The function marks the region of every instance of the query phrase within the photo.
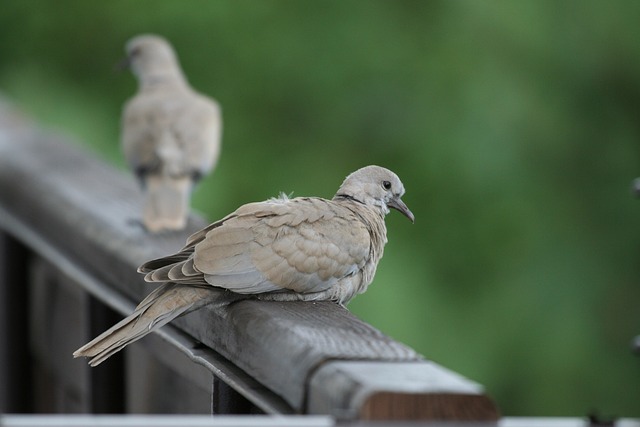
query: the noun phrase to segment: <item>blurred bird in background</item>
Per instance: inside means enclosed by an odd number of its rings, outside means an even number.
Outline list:
[[[219,157],[222,127],[221,111],[216,101],[193,90],[184,75],[172,46],[162,37],[155,35],[140,35],[127,42],[124,66],[130,67],[138,81],[138,91],[125,105],[122,117],[122,148],[127,162],[141,183],[145,196],[142,219],[146,230],[154,233],[163,231],[183,229],[187,223],[191,192],[195,184],[213,169]]]

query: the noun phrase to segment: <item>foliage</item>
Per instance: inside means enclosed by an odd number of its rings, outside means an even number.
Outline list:
[[[161,33],[173,42],[193,86],[219,100],[225,112],[224,150],[218,169],[195,192],[195,206],[213,220],[243,204],[284,192],[330,197],[347,173],[367,164],[381,164],[399,173],[407,189],[406,201],[417,217],[415,226],[393,212],[388,219],[389,242],[374,285],[349,307],[362,318],[442,364],[484,384],[507,415],[584,415],[594,410],[607,415],[639,416],[640,361],[629,352],[629,340],[640,331],[638,317],[639,285],[640,203],[629,196],[629,182],[640,173],[640,3],[632,1],[523,0],[519,2],[457,0],[453,1],[334,0],[318,2],[225,0],[88,2],[83,0],[39,1],[5,0],[0,18],[0,89],[38,120],[71,135],[123,169],[118,143],[120,107],[136,88],[132,76],[112,72],[128,37],[145,32]]]

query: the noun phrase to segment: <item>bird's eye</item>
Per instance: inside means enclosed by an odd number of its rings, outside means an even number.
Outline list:
[[[382,185],[385,190],[390,190],[391,188],[391,184],[390,182],[385,180],[385,181],[382,182]]]

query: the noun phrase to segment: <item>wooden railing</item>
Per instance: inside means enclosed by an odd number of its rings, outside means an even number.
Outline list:
[[[158,236],[148,235],[137,222],[141,208],[139,190],[130,175],[111,167],[65,139],[38,128],[5,105],[0,105],[0,381],[4,385],[0,400],[0,411],[18,413],[50,412],[113,413],[325,414],[340,420],[412,419],[490,421],[498,419],[498,410],[481,386],[428,360],[410,348],[391,339],[334,303],[283,303],[246,300],[223,307],[207,307],[182,318],[135,343],[97,368],[89,368],[84,360],[71,358],[74,350],[130,312],[153,287],[145,283],[135,269],[145,261],[177,251],[190,233],[205,225],[204,219],[193,215],[186,231]]]

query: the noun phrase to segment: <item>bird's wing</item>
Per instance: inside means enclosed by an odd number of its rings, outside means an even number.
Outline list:
[[[155,109],[153,104],[149,102],[148,97],[139,94],[127,102],[123,111],[122,120],[121,140],[123,153],[129,167],[139,175],[152,171],[159,170],[161,161],[156,152],[159,139],[157,122],[160,115]]]
[[[161,172],[176,176],[181,175],[189,175],[199,177],[209,172],[218,157],[222,126],[219,107],[215,101],[187,90],[168,89],[163,91],[147,92],[140,92],[125,105],[122,118],[122,144],[125,157],[133,170],[147,172]]]
[[[172,125],[172,131],[181,147],[184,156],[185,168],[189,170],[191,174],[198,178],[210,171],[217,161],[220,149],[222,126],[222,120],[219,105],[213,100],[196,93],[184,94],[184,108],[178,112]]]
[[[340,279],[356,273],[367,261],[370,251],[370,235],[365,225],[349,210],[331,201],[317,198],[297,198],[246,204],[232,214],[191,237],[182,253],[170,257],[172,262],[162,266],[158,260],[147,269],[147,280],[197,281],[203,279],[209,284],[243,294],[256,294],[268,292],[291,291],[302,293],[320,292],[328,289]]]
[[[357,272],[365,263],[369,254],[370,237],[366,227],[348,210],[330,201],[317,198],[297,198],[246,205],[237,212],[237,216],[226,221],[219,227],[212,229],[203,241],[196,245],[194,257],[195,268],[203,273],[207,282],[239,293],[250,294],[286,290],[302,293],[320,292],[329,288],[339,279]]]

